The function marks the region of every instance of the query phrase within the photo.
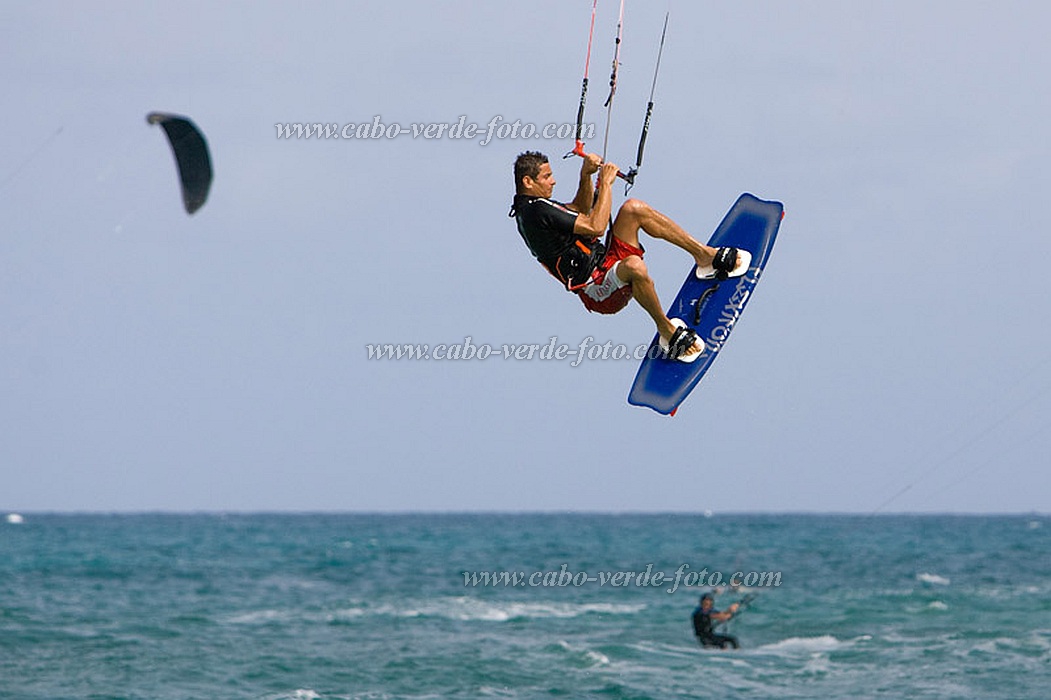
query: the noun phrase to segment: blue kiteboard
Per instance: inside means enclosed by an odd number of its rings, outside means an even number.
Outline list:
[[[707,243],[714,247],[731,246],[749,251],[752,256],[750,267],[742,276],[722,280],[698,279],[693,266],[667,314],[669,318],[683,319],[706,344],[703,354],[691,363],[667,359],[655,336],[641,364],[628,398],[630,404],[648,407],[662,414],[672,415],[702,378],[726,342],[758,283],[773,246],[784,211],[782,203],[761,200],[749,194],[742,194]]]

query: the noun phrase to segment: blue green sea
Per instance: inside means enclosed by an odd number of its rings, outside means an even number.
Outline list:
[[[1051,692],[1051,519],[1047,516],[906,516],[574,514],[302,514],[74,515],[29,513],[0,520],[0,698],[102,698],[612,698],[1047,698]],[[752,594],[752,604],[723,628],[742,643],[738,651],[704,650],[693,639],[690,616],[700,594],[716,584],[718,608]],[[752,586],[726,587],[733,575]]]

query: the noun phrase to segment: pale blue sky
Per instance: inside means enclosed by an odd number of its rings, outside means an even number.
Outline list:
[[[728,510],[1048,512],[1050,495],[1051,361],[1045,265],[1051,254],[1043,205],[1051,187],[1049,6],[1026,2],[628,2],[609,157],[628,166],[634,157],[665,9],[672,11],[644,170],[634,191],[705,240],[741,191],[784,202],[787,214],[762,283],[719,360],[674,419],[626,404],[635,362],[369,362],[368,343],[540,343],[646,344],[652,325],[636,305],[614,318],[589,314],[531,259],[506,215],[511,195],[510,161],[525,147],[562,155],[568,141],[338,140],[279,140],[275,125],[282,122],[473,122],[561,123],[575,118],[591,2],[585,0],[532,3],[181,3],[177,6],[9,2],[0,11],[0,215],[0,510]],[[216,175],[209,202],[192,218],[182,212],[173,161],[160,130],[144,121],[153,109],[190,115],[210,139]],[[587,117],[601,128],[618,3],[600,0]],[[673,298],[689,264],[683,253],[652,241],[646,256],[665,302]],[[572,198],[578,162],[556,160],[557,196]]]

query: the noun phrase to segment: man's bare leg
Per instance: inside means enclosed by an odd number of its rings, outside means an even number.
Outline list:
[[[639,248],[638,230],[643,230],[650,236],[667,241],[689,253],[701,267],[710,266],[718,249],[703,244],[696,240],[670,218],[638,199],[627,199],[619,210],[612,227],[613,235],[621,240]]]
[[[656,292],[654,283],[642,258],[632,255],[620,261],[616,269],[616,273],[619,279],[631,285],[633,297],[651,317],[655,323],[658,333],[666,345],[676,329],[669,318],[665,315]],[[688,357],[704,350],[703,341],[698,340],[691,350],[685,352],[679,357]]]

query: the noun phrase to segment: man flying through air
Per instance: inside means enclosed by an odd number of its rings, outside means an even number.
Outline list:
[[[515,217],[518,231],[535,258],[570,291],[576,293],[589,311],[612,315],[622,309],[634,297],[655,322],[661,347],[670,358],[691,363],[704,353],[704,342],[680,319],[670,319],[665,314],[643,259],[644,250],[639,240],[640,229],[653,237],[665,240],[683,249],[695,259],[699,279],[741,276],[748,268],[752,256],[746,251],[730,247],[714,248],[700,243],[669,218],[638,199],[626,199],[613,220],[608,248],[598,239],[607,231],[612,211],[612,185],[619,168],[594,154],[587,154],[583,159],[577,192],[572,202],[565,204],[550,199],[556,183],[547,156],[528,150],[518,156],[513,167],[516,189],[511,215]],[[591,176],[599,172],[597,188],[593,186]]]

